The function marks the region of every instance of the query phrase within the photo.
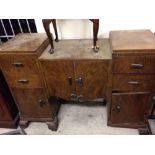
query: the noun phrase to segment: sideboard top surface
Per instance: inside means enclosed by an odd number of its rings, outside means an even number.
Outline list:
[[[58,42],[54,42],[54,53],[52,54],[49,53],[50,47],[51,46],[48,46],[39,58],[40,60],[61,59],[92,59],[111,59],[112,55],[110,47],[109,39],[100,39],[98,40],[98,44],[100,47],[99,51],[95,53],[92,48],[92,40],[86,39],[71,39],[69,40],[61,40]]]
[[[143,51],[149,52],[147,51],[155,52],[155,37],[153,33],[149,30],[122,30],[118,31],[111,31],[110,34],[110,41],[113,52],[121,52],[128,51],[135,52],[133,51],[141,52],[145,52]]]
[[[3,52],[12,53],[16,53],[14,52],[20,53],[18,52],[23,53],[32,53],[39,52],[37,51],[41,48],[45,48],[47,45],[48,40],[46,34],[44,33],[23,33],[18,34],[18,35],[7,42],[1,45],[0,48],[0,53],[5,53]]]

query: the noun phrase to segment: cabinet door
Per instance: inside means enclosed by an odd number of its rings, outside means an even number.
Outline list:
[[[112,124],[130,123],[135,123],[144,122],[144,115],[148,114],[149,108],[151,105],[151,95],[147,93],[146,94],[142,93],[131,94],[117,94],[117,93],[112,95],[112,100],[111,115],[110,120]]]
[[[83,100],[94,100],[100,98],[104,98],[106,95],[107,88],[108,72],[108,64],[109,62],[105,60],[77,60],[75,63],[75,72],[76,90],[79,97],[80,98]]]
[[[39,88],[37,89],[11,89],[13,90],[13,94],[18,105],[20,114],[21,117],[36,118],[46,118],[51,117],[51,114],[48,103],[44,94],[44,90],[43,88]]]
[[[75,93],[75,85],[74,78],[75,80],[74,70],[74,65],[73,61],[69,60],[54,60],[50,61],[44,60],[45,61],[41,61],[41,65],[43,74],[45,79],[48,90],[48,95],[51,96],[57,96],[67,100],[70,100],[71,98],[71,94],[74,93]]]

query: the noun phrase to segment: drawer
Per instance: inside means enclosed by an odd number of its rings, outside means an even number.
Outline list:
[[[127,93],[121,94],[117,93],[112,95],[112,102],[111,111],[110,122],[113,124],[130,123],[137,123],[144,122],[144,115],[147,115],[152,102],[151,98],[152,98],[150,94],[148,93],[137,93],[133,94],[131,93]]]
[[[155,90],[155,75],[141,75],[143,74],[138,75],[132,74],[133,75],[123,74],[114,74],[113,77],[113,91],[123,91],[140,92],[151,92]]]
[[[9,82],[9,86],[13,88],[37,88],[42,87],[42,83],[40,79],[39,75],[35,74],[28,74],[24,73],[12,74],[11,73],[6,71],[5,73],[4,71],[8,84]]]
[[[0,62],[1,66],[4,71],[10,72],[10,74],[15,74],[22,73],[29,74],[34,73],[32,74],[36,73],[37,75],[38,71],[38,67],[36,63],[36,60],[34,55],[26,54],[21,55],[17,54],[5,54],[0,56]]]
[[[114,56],[113,59],[113,73],[155,73],[155,56],[138,56],[140,57],[134,56]]]
[[[21,117],[38,118],[42,118],[51,117],[51,113],[49,107],[49,106],[44,95],[44,89],[42,88],[38,89],[12,89],[13,95],[15,98],[17,104],[19,108],[19,110]]]

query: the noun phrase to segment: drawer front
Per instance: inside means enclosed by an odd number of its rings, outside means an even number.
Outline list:
[[[112,124],[130,123],[137,123],[144,122],[144,115],[147,115],[152,102],[151,98],[152,98],[150,94],[149,93],[143,94],[144,93],[130,94],[117,94],[117,93],[112,95],[112,100],[111,113],[110,120]]]
[[[37,118],[43,118],[50,117],[51,115],[49,108],[49,106],[44,95],[44,89],[13,89],[12,88],[13,94],[18,105],[20,114],[22,117]]]
[[[38,71],[38,68],[36,62],[35,56],[33,55],[28,55],[22,54],[24,55],[14,54],[7,54],[9,55],[4,54],[6,55],[1,55],[0,58],[0,62],[2,69],[8,72],[10,72],[10,74],[15,74],[22,73],[24,74],[25,72],[25,75],[33,73],[33,74],[36,73],[37,75]]]
[[[155,73],[155,56],[142,56],[138,57],[134,56],[114,56],[113,59],[113,73]]]
[[[42,87],[42,85],[39,75],[35,74],[24,74],[26,73],[11,74],[10,72],[4,71],[5,75],[10,87],[15,88],[37,88]]]
[[[154,78],[155,80],[155,75],[130,75],[126,74],[128,75],[122,74],[114,74],[113,77],[113,91],[119,92],[123,91],[136,92],[151,92],[155,90],[155,83]]]

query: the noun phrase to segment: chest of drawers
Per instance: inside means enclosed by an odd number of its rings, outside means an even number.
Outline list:
[[[6,79],[19,109],[20,115],[20,123],[21,127],[26,127],[29,121],[42,121],[51,122],[55,120],[56,115],[59,105],[59,104],[55,105],[49,102],[46,92],[44,81],[41,74],[39,65],[38,58],[47,46],[49,42],[45,34],[20,34],[5,44],[1,46],[0,51],[0,64],[4,75]],[[50,123],[48,123],[50,128]]]
[[[111,86],[112,92],[111,101],[108,120],[108,124],[113,126],[134,127],[138,127],[144,124],[144,117],[148,114],[152,101],[155,91],[155,81],[154,83],[155,75],[155,39],[154,35],[151,31],[147,30],[137,30],[133,31],[111,31],[110,36],[111,47],[113,52],[112,54],[111,75]]]

